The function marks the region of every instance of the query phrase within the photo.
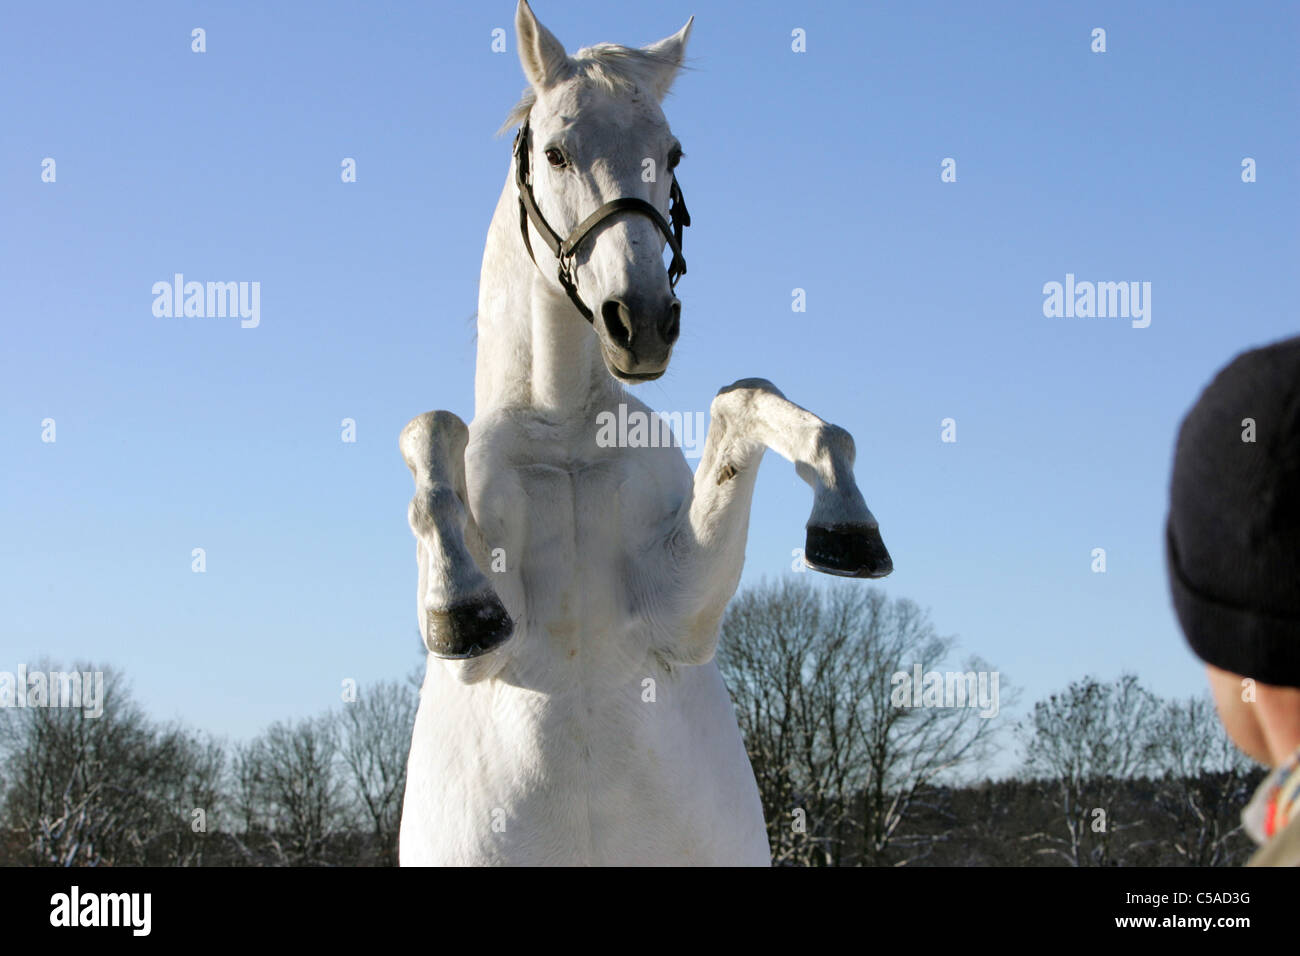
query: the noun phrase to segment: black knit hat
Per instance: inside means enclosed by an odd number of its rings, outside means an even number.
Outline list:
[[[1190,646],[1202,660],[1219,668],[1272,685],[1300,687],[1300,340],[1299,336],[1239,355],[1215,377],[1181,424],[1175,455],[1166,538],[1168,573],[1176,612]]]

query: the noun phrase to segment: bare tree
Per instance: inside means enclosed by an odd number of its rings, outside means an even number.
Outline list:
[[[880,589],[856,587],[817,589],[800,578],[747,590],[732,602],[723,623],[718,661],[732,695],[765,808],[774,863],[839,866],[853,858],[860,862],[885,862],[888,851],[899,850],[905,860],[923,852],[929,836],[909,846],[899,840],[899,826],[924,789],[943,774],[988,754],[991,724],[970,707],[915,707],[894,705],[894,676],[919,664],[925,672],[948,656],[956,642],[937,636],[927,617],[911,601],[888,599]]]
[[[1174,823],[1172,850],[1191,866],[1224,866],[1238,864],[1250,848],[1249,840],[1243,838],[1239,812],[1248,801],[1259,773],[1255,764],[1235,747],[1221,724],[1212,701],[1204,696],[1166,702],[1155,724],[1155,767],[1159,776],[1156,797],[1157,807]]]
[[[1038,702],[1019,730],[1025,749],[1023,774],[1039,787],[1045,798],[1057,801],[1062,830],[1030,834],[1023,839],[1043,844],[1036,852],[1054,856],[1071,866],[1110,865],[1122,861],[1124,849],[1113,841],[1113,834],[1139,825],[1143,821],[1119,819],[1118,810],[1124,783],[1149,773],[1154,766],[1156,743],[1153,727],[1161,707],[1157,698],[1141,686],[1136,676],[1128,673],[1108,685],[1090,676],[1071,684],[1067,690]]]
[[[912,602],[905,599],[886,600],[880,591],[866,596],[860,694],[867,716],[862,721],[869,772],[861,813],[867,859],[872,862],[908,863],[926,855],[937,841],[948,839],[952,833],[907,835],[901,831],[906,816],[937,782],[955,780],[959,771],[983,767],[996,748],[993,718],[1016,699],[1010,687],[1002,684],[1000,674],[979,657],[968,657],[961,669],[950,674],[942,669],[957,649],[955,638],[938,636],[926,615]],[[945,695],[936,705],[923,696],[920,706],[899,706],[897,677],[909,668],[915,673],[942,675]],[[981,680],[990,697],[987,711],[977,695]]]
[[[356,701],[346,704],[339,718],[342,760],[350,772],[353,790],[362,814],[371,826],[380,863],[396,866],[398,835],[406,775],[406,768],[418,696],[406,682],[386,681],[361,690]]]
[[[153,725],[133,701],[123,678],[110,668],[78,663],[76,672],[103,675],[102,713],[94,714],[79,706],[30,706],[0,710],[0,743],[7,782],[4,809],[11,844],[22,845],[26,863],[69,866],[191,863],[202,853],[203,834],[194,832],[186,808],[201,800],[215,804],[214,787],[220,773],[221,747],[180,729]],[[65,673],[61,667],[43,662],[29,667],[28,673]]]
[[[330,863],[329,846],[352,823],[345,782],[340,767],[338,737],[334,721],[326,716],[292,723],[275,723],[261,736],[237,749],[234,764],[236,800],[245,824],[244,850],[250,852],[251,837],[264,840],[278,863],[296,865]]]

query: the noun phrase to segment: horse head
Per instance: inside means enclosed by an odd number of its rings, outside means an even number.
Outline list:
[[[568,56],[559,40],[537,20],[525,0],[519,0],[516,21],[519,56],[530,86],[510,120],[522,119],[515,155],[524,242],[554,292],[566,294],[595,330],[607,370],[627,384],[657,379],[666,370],[680,330],[680,302],[674,292],[675,279],[686,270],[680,247],[682,227],[689,222],[674,173],[683,153],[660,106],[683,62],[691,21],[675,34],[641,49],[601,43]],[[673,263],[666,271],[662,260],[665,243],[672,247]],[[549,248],[556,268],[548,268],[539,244]]]

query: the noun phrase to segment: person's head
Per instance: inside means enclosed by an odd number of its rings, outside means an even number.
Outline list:
[[[1206,664],[1210,684],[1224,728],[1243,751],[1261,762],[1277,765],[1300,747],[1300,337],[1240,354],[1214,378],[1182,423],[1175,453],[1166,536],[1168,574],[1176,613],[1191,648]]]

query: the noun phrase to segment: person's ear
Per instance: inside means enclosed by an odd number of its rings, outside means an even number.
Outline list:
[[[1271,749],[1264,733],[1257,704],[1257,694],[1252,694],[1250,700],[1245,699],[1247,686],[1242,677],[1206,664],[1207,677],[1222,724],[1229,736],[1239,749],[1258,762],[1269,765],[1273,763]]]

